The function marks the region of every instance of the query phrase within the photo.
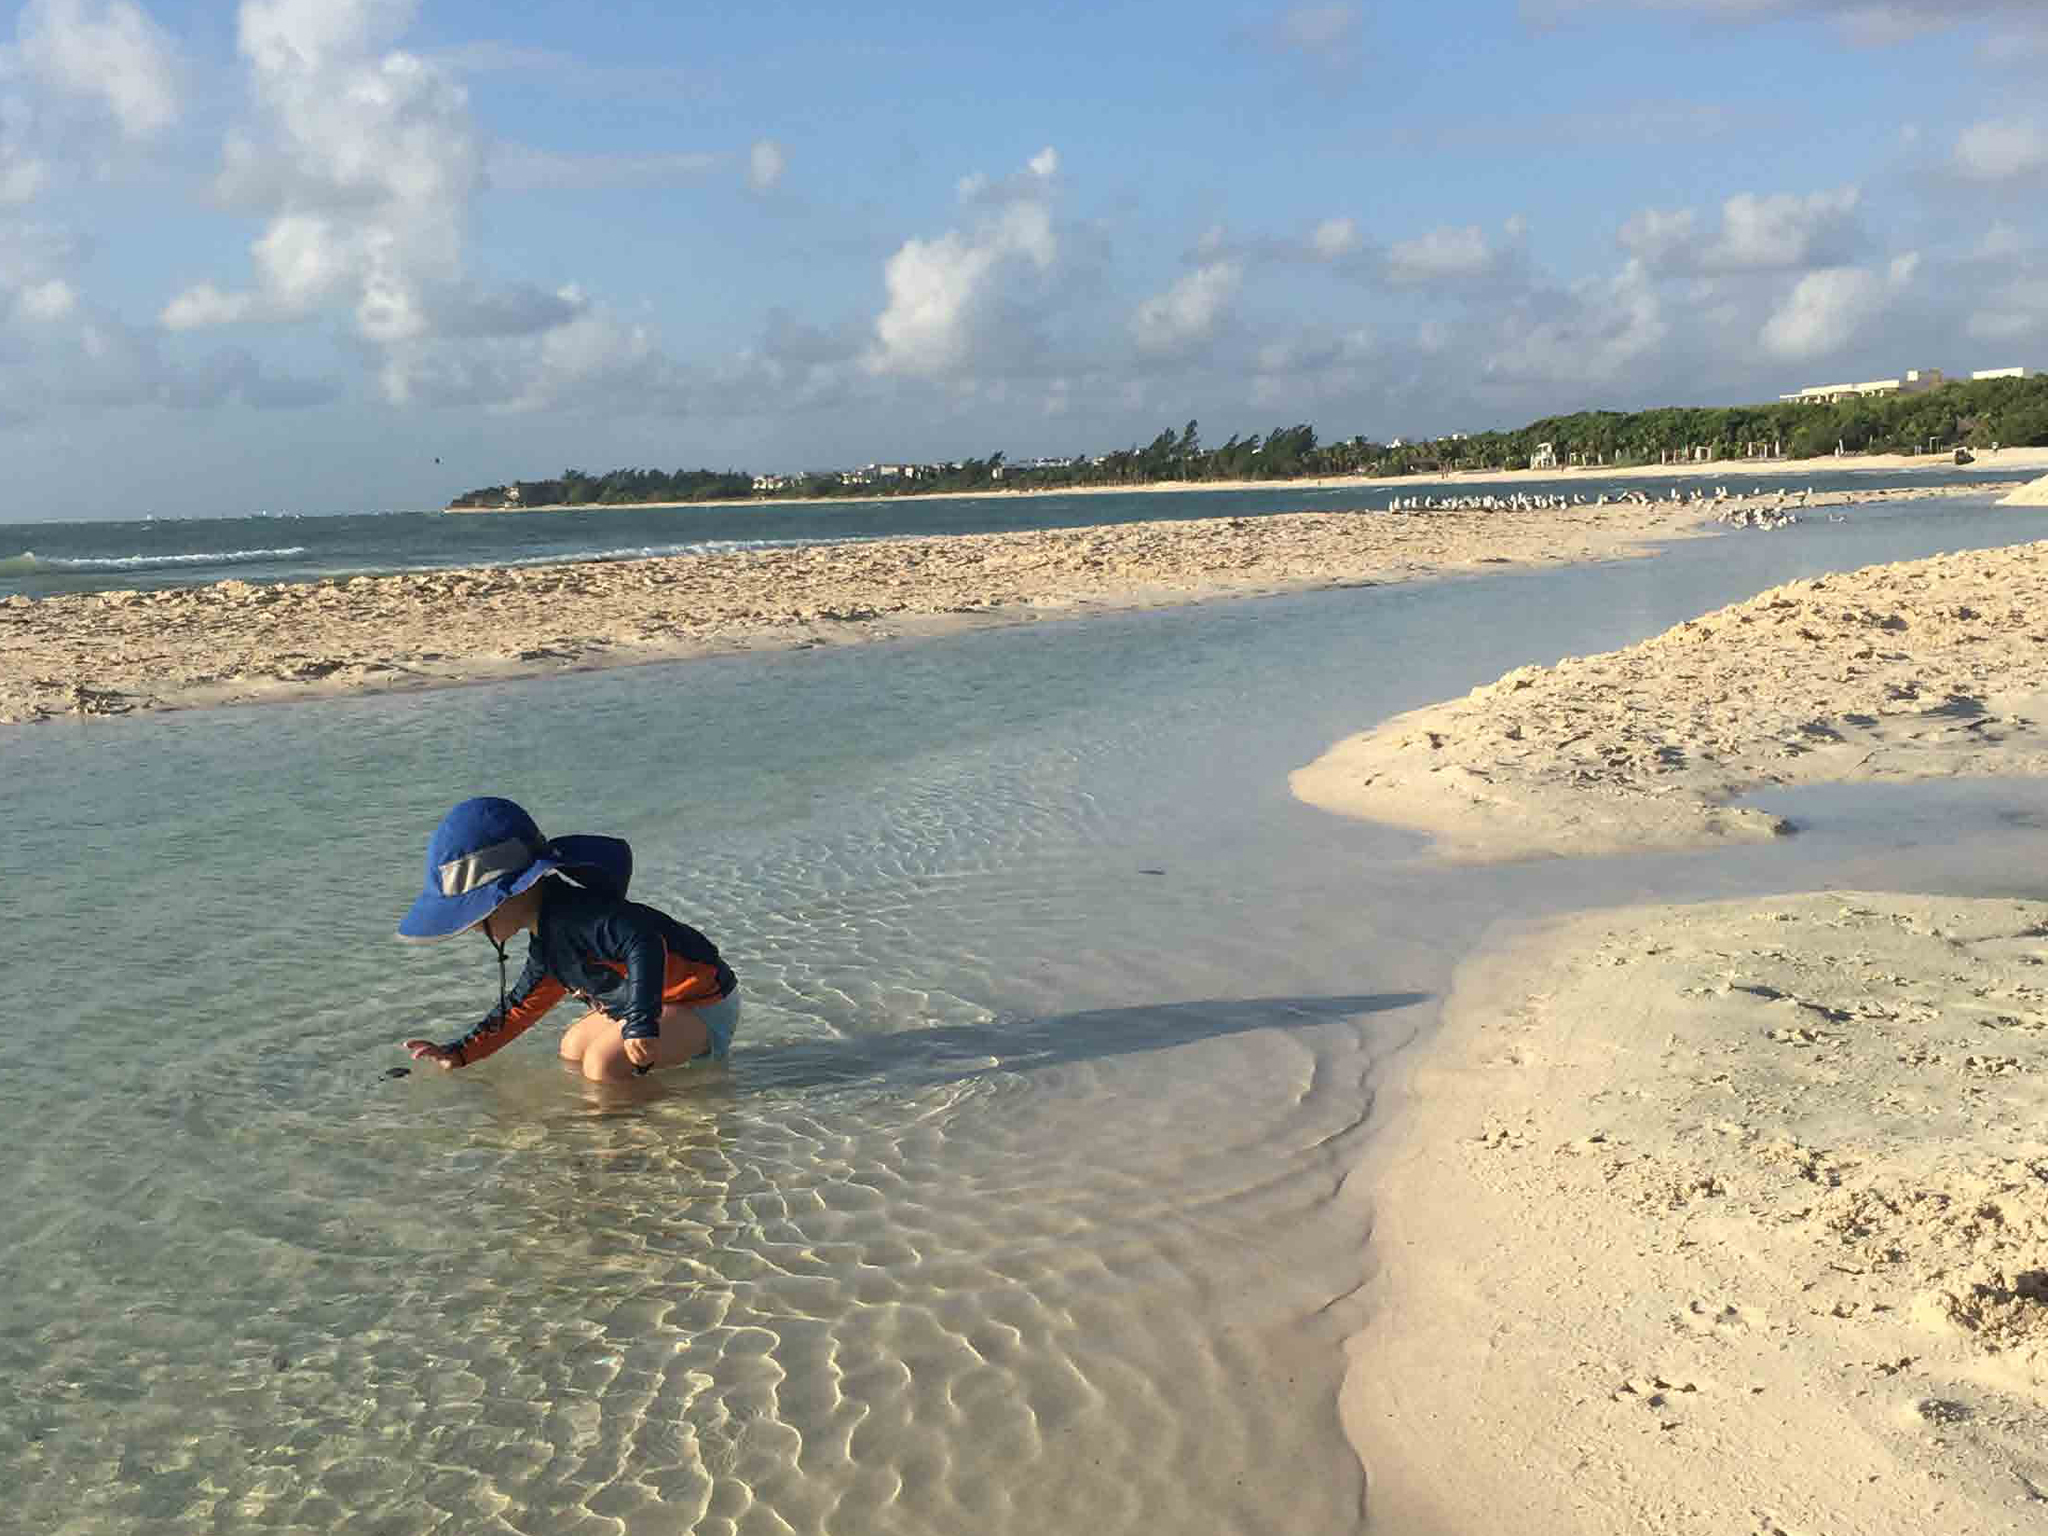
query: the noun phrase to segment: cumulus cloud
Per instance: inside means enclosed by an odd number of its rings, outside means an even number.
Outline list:
[[[1999,344],[2026,343],[2037,347],[2048,343],[2048,276],[2026,276],[2003,283],[1993,290],[1969,316],[1966,329],[1973,338]]]
[[[751,146],[748,159],[748,183],[756,192],[766,192],[779,183],[786,168],[786,155],[782,146],[773,140],[760,139]]]
[[[1629,218],[1620,229],[1619,240],[1622,247],[1652,270],[1668,270],[1689,264],[1700,243],[1697,214],[1693,209],[1666,210],[1644,209]]]
[[[883,273],[888,299],[874,326],[874,342],[864,362],[871,374],[934,378],[959,375],[974,358],[992,320],[1004,309],[1004,284],[1022,274],[1049,272],[1058,256],[1059,242],[1051,220],[1050,185],[1058,169],[1058,155],[1048,148],[1034,158],[1020,175],[996,184],[976,175],[963,179],[958,189],[963,202],[978,210],[972,228],[951,230],[934,239],[908,239],[886,262]]]
[[[2037,176],[2048,168],[2048,127],[2035,118],[2010,118],[1981,121],[1964,130],[1957,140],[1953,161],[1963,177],[1980,182],[2007,182]]]
[[[1861,189],[1852,186],[1804,195],[1737,193],[1722,203],[1720,230],[1708,234],[1693,209],[1639,211],[1625,222],[1618,237],[1622,247],[1654,273],[1731,273],[1787,271],[1844,263],[1864,241],[1857,214],[1861,201]]]
[[[26,141],[33,124],[33,114],[24,101],[0,97],[0,207],[24,205],[34,200],[49,181],[49,168],[42,156],[29,148]]]
[[[179,116],[178,55],[169,38],[142,8],[126,0],[29,0],[18,15],[16,52],[22,68],[49,89],[105,110],[127,139],[144,140],[160,134]]]
[[[1499,320],[1498,339],[1484,357],[1483,372],[1489,380],[1519,384],[1613,385],[1662,348],[1671,330],[1657,286],[1641,260],[1629,260],[1613,278],[1585,280],[1564,294],[1531,296]]]
[[[1438,228],[1412,239],[1395,243],[1386,252],[1385,279],[1395,287],[1418,287],[1465,284],[1491,275],[1497,269],[1499,255],[1477,225]]]
[[[1800,196],[1789,194],[1762,196],[1751,193],[1735,194],[1724,203],[1722,234],[1702,253],[1702,265],[1710,271],[1763,271],[1792,269],[1839,257],[1853,248],[1857,238],[1854,217],[1861,198],[1860,189],[1852,186]]]
[[[1348,218],[1329,218],[1318,224],[1310,239],[1310,248],[1317,257],[1328,260],[1348,255],[1361,247],[1362,238],[1354,221]]]
[[[1154,355],[1186,353],[1214,336],[1243,280],[1243,268],[1233,259],[1203,264],[1182,276],[1168,289],[1143,301],[1132,316],[1130,328],[1134,340],[1142,352]]]
[[[1759,334],[1760,343],[1771,356],[1790,361],[1814,360],[1842,350],[1892,305],[1912,281],[1919,267],[1919,256],[1910,253],[1894,259],[1884,272],[1849,265],[1810,271],[1798,281],[1782,305],[1766,321]]]
[[[359,335],[383,343],[428,335],[435,297],[462,283],[460,222],[481,181],[481,160],[462,88],[443,72],[402,51],[383,51],[413,18],[410,0],[243,0],[238,36],[263,121],[258,132],[238,132],[228,140],[220,189],[229,201],[270,209],[271,222],[251,248],[257,286],[236,293],[201,284],[174,298],[160,318],[171,329],[304,317],[333,302],[352,301]]]
[[[60,278],[51,278],[23,287],[16,296],[17,313],[25,320],[35,323],[47,323],[67,319],[77,308],[77,294],[69,283]]]
[[[250,247],[251,282],[239,290],[201,281],[173,297],[158,318],[167,331],[191,331],[236,324],[294,322],[345,310],[390,403],[457,403],[512,410],[616,398],[634,380],[673,392],[673,372],[644,326],[620,320],[573,287],[485,286],[468,274],[464,250],[464,222],[489,173],[514,186],[662,181],[700,174],[721,157],[683,153],[606,157],[562,156],[512,145],[488,150],[471,119],[466,91],[448,68],[395,46],[416,15],[417,0],[242,0],[237,41],[249,72],[255,119],[226,140],[218,188],[224,201],[266,214],[266,225]],[[595,355],[606,344],[617,349],[608,361]]]

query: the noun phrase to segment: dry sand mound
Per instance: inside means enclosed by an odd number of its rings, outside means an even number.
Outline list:
[[[1536,933],[1460,973],[1442,1036],[1390,1092],[1396,1136],[1375,1166],[1375,1245],[1386,1260],[1373,1325],[1353,1342],[1346,1421],[1368,1463],[1374,1520],[1396,1530],[1475,1531],[1510,1527],[1521,1532],[1982,1532],[2048,1528],[2048,925],[2038,904],[1836,893],[1594,914]]]
[[[2019,488],[2003,498],[1998,504],[2012,506],[2048,506],[2048,475]]]
[[[1784,829],[1767,811],[1728,808],[1729,798],[1763,786],[1834,780],[2048,772],[2048,542],[1861,569],[1781,586],[1620,651],[1519,669],[1461,699],[1417,710],[1340,744],[1292,778],[1298,796],[1329,809],[1435,833],[1452,857],[1491,858],[1695,846],[1724,837],[1768,837]]]

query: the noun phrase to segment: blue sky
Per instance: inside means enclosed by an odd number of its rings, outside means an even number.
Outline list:
[[[0,31],[0,450],[13,518],[418,508],[502,479],[631,465],[784,471],[882,460],[1101,451],[1198,417],[1208,440],[1309,420],[1329,439],[1516,426],[1548,411],[1734,401],[1918,367],[2048,366],[2048,4],[2027,0],[1451,0],[1439,4],[890,6],[361,0],[29,0]]]

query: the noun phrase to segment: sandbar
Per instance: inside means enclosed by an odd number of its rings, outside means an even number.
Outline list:
[[[1084,613],[1325,587],[1415,580],[1461,572],[1645,554],[1658,541],[1691,536],[1746,507],[1767,510],[1773,497],[1713,504],[1688,500],[1386,513],[1323,512],[1106,525],[1087,528],[863,541],[543,566],[481,567],[301,583],[220,582],[203,586],[0,600],[0,723],[442,685],[694,658],[743,650],[855,643]],[[1812,503],[1936,495],[1984,494],[1980,488],[1847,492]]]
[[[1425,706],[1340,743],[1291,777],[1295,794],[1324,808],[1432,833],[1447,857],[1475,860],[1697,847],[1732,838],[1771,838],[1786,828],[1769,810],[1731,804],[1739,795],[1780,784],[2048,772],[2048,541],[1877,566],[1784,584],[1618,651],[1519,668],[1459,699]]]

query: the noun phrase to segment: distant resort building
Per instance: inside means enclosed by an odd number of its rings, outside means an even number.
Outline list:
[[[1780,396],[1781,401],[1793,403],[1833,404],[1848,399],[1920,394],[1932,391],[1949,381],[1940,369],[1908,370],[1900,377],[1858,383],[1815,386]]]
[[[1555,444],[1547,441],[1538,444],[1529,461],[1529,468],[1533,470],[1554,469],[1559,467]]]
[[[1815,386],[1780,396],[1781,401],[1795,403],[1833,404],[1844,400],[1928,393],[1958,380],[1950,380],[1938,369],[1910,370],[1899,377],[1858,383]],[[1974,371],[1969,376],[1969,383],[2006,379],[2025,380],[2040,376],[2040,369],[2018,366]]]

